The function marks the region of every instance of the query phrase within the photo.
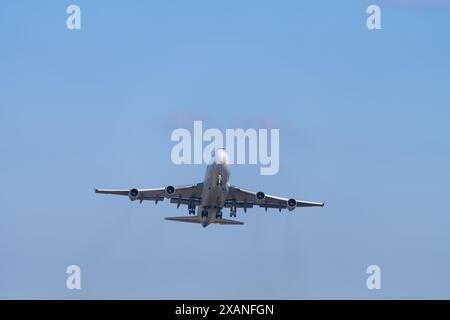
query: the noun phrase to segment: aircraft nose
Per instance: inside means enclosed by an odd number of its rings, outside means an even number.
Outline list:
[[[229,162],[229,158],[227,152],[223,149],[218,149],[215,156],[214,161],[217,164],[228,164]]]

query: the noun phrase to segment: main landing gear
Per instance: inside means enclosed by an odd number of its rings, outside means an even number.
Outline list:
[[[188,205],[189,215],[195,215],[195,205]]]
[[[234,206],[233,205],[230,209],[230,217],[236,217],[237,215],[237,208]]]
[[[204,208],[201,213],[201,217],[204,218],[204,217],[207,218],[208,216],[208,208]],[[216,214],[216,218],[221,219],[222,217],[222,210],[218,210]]]

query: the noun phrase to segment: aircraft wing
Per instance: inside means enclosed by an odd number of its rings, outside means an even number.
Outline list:
[[[275,208],[280,210],[283,209],[288,209],[292,210],[297,207],[311,207],[316,206],[323,207],[325,203],[319,202],[314,202],[292,199],[283,198],[264,194],[260,192],[255,192],[247,190],[242,189],[234,186],[230,186],[228,195],[225,203],[225,207],[230,207],[234,206],[237,208],[245,208],[243,209],[251,208],[255,205],[264,208]],[[259,200],[257,196],[260,193],[263,195]],[[293,202],[289,204],[290,200],[295,200],[295,203]]]
[[[95,193],[102,194],[106,194],[128,196],[132,201],[137,200],[141,201],[145,200],[156,201],[154,202],[162,201],[166,198],[170,199],[170,203],[175,203],[179,205],[183,204],[190,205],[188,204],[196,205],[200,204],[202,188],[203,188],[203,183],[198,183],[198,184],[178,186],[174,187],[170,186],[165,188],[143,189],[95,189]]]

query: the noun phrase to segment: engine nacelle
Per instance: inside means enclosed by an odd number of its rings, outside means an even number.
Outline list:
[[[130,190],[128,196],[129,194],[129,198],[132,202],[133,201],[138,199],[140,194],[138,190],[134,188]]]
[[[257,201],[259,202],[264,200],[265,198],[266,197],[264,192],[260,191],[258,192],[257,192],[255,196]]]
[[[167,186],[165,189],[165,193],[167,198],[171,197],[175,192],[175,187],[171,186]]]
[[[297,206],[297,201],[294,199],[292,198],[287,201],[287,208],[289,211],[293,211]]]

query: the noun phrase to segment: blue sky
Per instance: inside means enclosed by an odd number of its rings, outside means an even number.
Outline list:
[[[304,4],[298,1],[135,1],[131,2],[89,1],[5,1],[0,8],[0,224],[0,298],[43,298],[74,299],[85,298],[189,299],[220,298],[313,299],[450,298],[450,208],[447,200],[450,187],[450,129],[448,125],[450,114],[450,6],[448,1],[385,1],[380,2],[382,13],[382,30],[368,31],[366,25],[368,1],[312,1]],[[188,213],[168,203],[132,203],[125,198],[94,195],[93,187],[155,187],[199,182],[204,176],[205,165],[175,166],[170,160],[172,130],[181,127],[191,129],[194,120],[202,120],[206,128],[280,128],[280,172],[273,176],[260,176],[258,166],[233,166],[231,183],[271,194],[326,202],[326,207],[297,210],[291,213],[254,209],[237,216],[246,223],[243,227],[213,226],[204,229],[197,225],[166,222],[163,217]],[[82,271],[82,291],[68,291],[65,286],[67,265],[78,264]],[[67,5],[78,3],[82,12],[82,30],[68,31],[65,26]],[[366,268],[373,263],[382,267],[382,290],[366,289]]]

